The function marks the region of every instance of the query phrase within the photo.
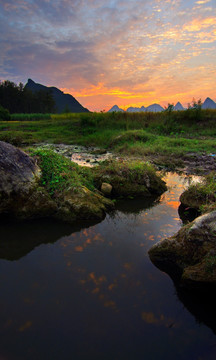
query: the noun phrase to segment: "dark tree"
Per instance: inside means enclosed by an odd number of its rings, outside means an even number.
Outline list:
[[[55,112],[55,102],[52,95],[50,91],[42,90],[33,93],[31,90],[25,88],[23,84],[21,83],[18,85],[8,80],[0,82],[0,105],[7,109],[11,113],[51,113]]]

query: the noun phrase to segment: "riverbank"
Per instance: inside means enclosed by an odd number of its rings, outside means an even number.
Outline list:
[[[18,219],[28,219],[50,217],[73,223],[78,220],[101,220],[105,217],[106,213],[114,209],[114,202],[111,200],[117,197],[127,197],[160,195],[167,189],[165,183],[152,165],[144,162],[115,160],[104,162],[97,166],[91,169],[87,167],[80,166],[56,151],[37,147],[34,149],[29,149],[28,155],[21,150],[5,142],[0,141],[0,175],[1,179],[0,188],[0,214]]]

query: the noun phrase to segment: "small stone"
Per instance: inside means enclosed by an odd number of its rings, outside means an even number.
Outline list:
[[[101,188],[101,192],[106,196],[110,196],[112,191],[112,185],[108,183],[102,183]]]

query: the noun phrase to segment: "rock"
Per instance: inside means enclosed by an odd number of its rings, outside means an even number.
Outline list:
[[[28,191],[29,188],[32,187],[40,176],[40,169],[32,159],[25,153],[17,148],[5,142],[0,141],[0,175],[1,179],[0,186],[0,191],[8,195],[15,191]]]
[[[196,194],[188,189],[187,189],[180,195],[180,199],[179,199],[182,205],[187,208],[187,207],[199,210],[200,207],[203,203],[203,197],[201,193],[197,192],[197,194]]]
[[[88,220],[92,219],[97,220],[102,220],[105,216],[107,211],[113,210],[114,206],[111,200],[107,199],[100,195],[91,191],[83,186],[75,193],[73,189],[68,189],[65,193],[63,198],[58,203],[59,208],[57,213],[56,218],[65,220],[71,222],[78,220]]]
[[[192,288],[203,288],[210,285],[216,287],[216,211],[200,216],[192,222],[181,228],[177,234],[154,245],[149,251],[149,255],[152,262],[161,269],[169,274],[175,281],[177,280],[183,287]]]
[[[112,192],[112,185],[111,185],[108,183],[102,183],[101,188],[101,192],[106,196],[110,196]]]
[[[53,214],[56,211],[57,207],[48,194],[44,189],[38,186],[38,182],[40,178],[41,172],[35,161],[22,151],[15,147],[7,143],[0,141],[0,214],[14,216],[18,218],[29,218]]]

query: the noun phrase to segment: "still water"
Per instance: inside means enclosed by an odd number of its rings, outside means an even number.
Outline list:
[[[69,359],[77,360],[84,359],[116,360],[120,359],[131,360],[145,359],[208,360],[216,358],[216,331],[214,306],[206,306],[205,301],[182,294],[174,285],[169,276],[159,270],[150,262],[147,251],[155,243],[167,236],[174,234],[182,225],[178,212],[179,196],[188,185],[188,178],[174,174],[168,174],[166,179],[169,189],[161,198],[145,202],[144,199],[123,201],[118,204],[115,213],[107,216],[102,223],[82,228],[49,221],[31,222],[24,225],[20,224],[1,223],[0,268],[0,360]]]

